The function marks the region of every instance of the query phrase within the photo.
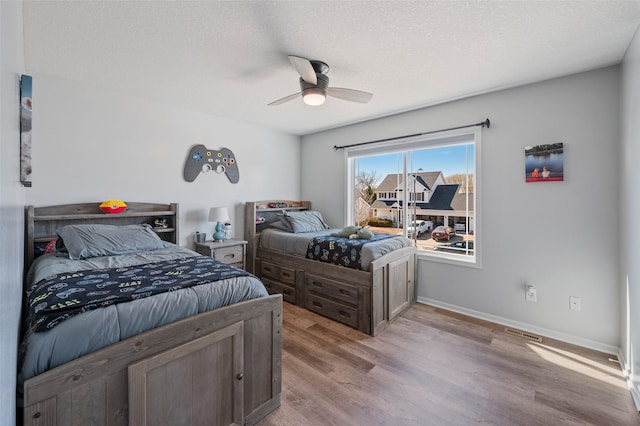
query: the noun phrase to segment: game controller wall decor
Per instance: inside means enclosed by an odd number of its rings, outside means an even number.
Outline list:
[[[200,173],[205,173],[210,171],[214,171],[219,174],[225,173],[230,182],[234,184],[239,181],[239,169],[234,155],[231,150],[223,147],[220,151],[208,149],[203,144],[199,144],[192,147],[186,160],[184,168],[184,179],[188,182],[193,182]]]

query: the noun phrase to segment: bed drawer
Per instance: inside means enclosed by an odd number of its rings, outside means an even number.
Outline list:
[[[309,310],[337,321],[355,328],[358,328],[358,312],[356,308],[348,306],[342,304],[319,296],[309,292],[306,295],[306,303],[305,307]]]
[[[269,262],[261,261],[260,264],[260,277],[268,278],[279,281],[286,284],[295,285],[295,278],[296,274],[294,269],[281,266]]]
[[[296,305],[296,291],[295,287],[290,286],[265,278],[261,278],[261,280],[267,290],[269,294],[282,294],[283,300]]]
[[[312,274],[306,274],[306,289],[310,292],[349,303],[354,305],[358,305],[358,291],[357,287],[330,279]]]

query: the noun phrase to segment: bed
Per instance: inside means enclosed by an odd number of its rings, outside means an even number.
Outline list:
[[[24,331],[21,346],[18,391],[24,425],[100,424],[104,425],[253,424],[280,405],[282,302],[281,295],[268,295],[262,283],[255,276],[177,245],[179,217],[178,204],[127,203],[127,211],[117,214],[105,214],[98,209],[99,202],[45,207],[27,207],[26,214]]]
[[[281,294],[284,300],[352,327],[370,335],[377,335],[415,302],[415,272],[416,250],[406,238],[399,236],[380,242],[368,242],[362,245],[356,266],[333,263],[311,256],[309,243],[316,238],[327,240],[327,236],[340,230],[326,226],[310,231],[317,218],[323,219],[321,213],[312,210],[310,201],[266,200],[255,202],[247,202],[245,210],[245,238],[248,242],[248,268],[261,279],[270,294]],[[298,229],[279,229],[287,216],[303,221]],[[337,240],[327,244],[343,244]],[[316,250],[322,256],[324,249]],[[311,222],[311,228],[307,227],[307,221]]]

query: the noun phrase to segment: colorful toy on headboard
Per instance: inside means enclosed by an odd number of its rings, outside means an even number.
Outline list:
[[[119,200],[107,200],[100,204],[99,208],[102,212],[112,214],[120,213],[126,210],[127,206],[123,201]]]
[[[271,202],[273,203],[269,203],[268,207],[271,208],[286,208],[288,207],[286,203],[280,202]]]
[[[235,184],[239,181],[239,169],[234,155],[230,149],[223,148],[219,151],[207,149],[204,145],[200,144],[192,147],[186,160],[183,173],[185,181],[192,182],[201,172],[205,173],[214,170],[217,174],[225,173],[230,181]]]

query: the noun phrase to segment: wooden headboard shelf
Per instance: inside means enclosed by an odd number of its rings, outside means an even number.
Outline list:
[[[275,200],[267,200],[265,201],[247,202],[245,209],[245,239],[248,243],[247,258],[247,267],[250,272],[255,274],[255,253],[257,249],[259,235],[261,231],[267,227],[269,223],[277,219],[277,215],[285,211],[302,211],[311,209],[311,203],[307,201]],[[274,204],[282,204],[286,207],[269,207]],[[264,219],[262,222],[257,220],[258,216]]]
[[[141,224],[145,223],[153,226],[154,219],[166,219],[167,228],[153,228],[163,240],[176,244],[179,239],[178,233],[179,219],[179,208],[177,203],[164,204],[152,203],[126,202],[127,208],[124,212],[116,214],[103,213],[99,208],[100,202],[39,207],[27,206],[25,210],[25,271],[27,271],[38,254],[36,248],[36,244],[45,244],[57,238],[56,230],[63,226],[73,224],[103,224],[120,225]]]

